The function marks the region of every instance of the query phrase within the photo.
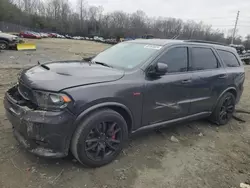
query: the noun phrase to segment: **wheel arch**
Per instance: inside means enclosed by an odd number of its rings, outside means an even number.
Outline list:
[[[105,102],[103,103],[97,104],[90,107],[85,110],[81,113],[80,114],[76,119],[74,129],[76,129],[79,124],[86,116],[95,111],[100,109],[107,108],[111,109],[119,113],[125,120],[127,124],[129,133],[133,132],[132,131],[134,122],[132,114],[130,110],[123,104],[115,102]]]
[[[230,87],[226,89],[225,89],[220,95],[217,99],[217,100],[213,107],[212,111],[214,111],[215,108],[221,98],[224,94],[228,92],[232,93],[235,97],[236,99],[237,97],[237,89],[234,87]]]
[[[7,45],[9,42],[9,40],[5,38],[1,38],[0,36],[0,41],[2,41],[6,43]]]

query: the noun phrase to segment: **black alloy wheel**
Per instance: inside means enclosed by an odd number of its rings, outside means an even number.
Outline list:
[[[229,121],[227,120],[231,118],[234,111],[235,103],[234,105],[234,100],[232,96],[228,96],[224,101],[221,107],[220,113],[219,118],[220,116],[221,121]]]
[[[121,141],[122,134],[121,129],[117,123],[118,122],[102,122],[99,124],[95,126],[90,132],[85,142],[85,150],[89,158],[95,161],[102,160],[114,154],[119,148]]]
[[[86,166],[91,167],[99,167],[107,164],[113,161],[120,153],[127,142],[128,138],[128,127],[126,122],[122,115],[115,111],[107,108],[103,109],[97,110],[86,116],[78,126],[73,136],[71,143],[71,150],[76,159],[81,163]]]
[[[0,41],[0,50],[6,50],[8,48],[8,44],[6,42],[2,41]]]
[[[236,101],[235,96],[233,93],[229,92],[227,92],[220,98],[211,116],[210,115],[210,120],[218,125],[224,125],[228,123],[231,119],[233,115],[235,108]]]

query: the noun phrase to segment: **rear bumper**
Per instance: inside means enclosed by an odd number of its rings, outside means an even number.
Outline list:
[[[45,157],[58,158],[66,156],[68,152],[71,136],[72,128],[75,118],[68,110],[58,112],[46,111],[40,111],[31,109],[26,106],[21,106],[13,102],[10,95],[6,92],[4,103],[7,118],[12,123],[15,138],[29,151],[34,154]]]

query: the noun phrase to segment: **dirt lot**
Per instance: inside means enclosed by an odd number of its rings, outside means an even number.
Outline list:
[[[227,126],[217,127],[206,121],[198,121],[174,126],[158,131],[145,132],[135,136],[131,139],[127,147],[115,162],[102,168],[94,169],[88,169],[83,167],[79,164],[70,156],[64,159],[55,160],[39,158],[30,154],[21,148],[13,137],[11,126],[6,118],[4,114],[4,109],[1,102],[0,109],[0,188],[26,188],[30,187],[43,188],[59,187],[72,188],[123,188],[127,187],[140,188],[235,188],[239,187],[241,182],[250,183],[250,115],[244,114],[235,114],[240,118],[244,119],[247,123],[241,123],[233,119]],[[27,65],[35,64],[38,60],[42,62],[50,60],[71,59],[81,59],[82,56],[92,55],[108,47],[107,45],[84,41],[74,41],[66,40],[46,39],[37,41],[37,51],[31,52],[24,52],[6,51],[0,53],[0,99],[2,100],[5,92],[8,87],[16,81],[17,75],[21,68]],[[241,101],[237,108],[250,111],[250,68],[246,67],[246,75],[245,90]],[[176,137],[180,142],[175,142],[171,141],[171,136]]]

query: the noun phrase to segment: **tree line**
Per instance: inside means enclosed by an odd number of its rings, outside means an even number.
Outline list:
[[[32,28],[37,31],[57,32],[61,34],[68,34],[86,36],[95,35],[102,36],[106,38],[113,37],[140,37],[146,34],[151,34],[156,37],[161,38],[193,39],[214,41],[229,44],[231,41],[231,36],[227,37],[222,31],[213,29],[211,25],[208,25],[201,22],[195,22],[191,20],[185,22],[181,19],[160,17],[158,18],[149,18],[143,11],[139,10],[131,14],[126,13],[122,11],[116,11],[104,14],[103,6],[90,6],[86,0],[78,0],[76,8],[72,7],[68,0],[0,0],[0,21],[5,21]],[[250,49],[250,34],[245,40],[240,36],[236,36],[235,41],[236,44],[244,43]]]

